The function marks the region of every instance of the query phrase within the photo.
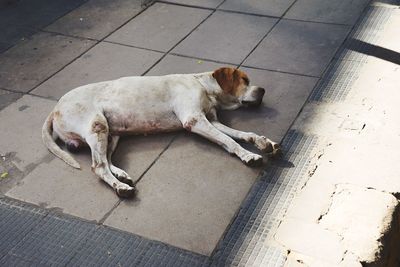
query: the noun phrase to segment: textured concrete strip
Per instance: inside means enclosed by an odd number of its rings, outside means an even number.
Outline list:
[[[25,95],[17,101],[5,108],[0,113],[0,120],[2,123],[2,128],[0,132],[0,152],[3,156],[20,170],[25,171],[31,170],[32,167],[50,154],[42,143],[41,132],[41,128],[45,119],[54,106],[56,102],[36,97]]]
[[[345,38],[350,28],[346,26],[323,24],[307,22],[285,20],[281,20],[277,25],[246,60],[243,65],[293,73],[315,76],[320,76]]]
[[[14,102],[22,96],[22,94],[21,93],[17,93],[4,90],[1,90],[0,88],[0,110],[1,110],[6,107],[10,104]]]
[[[147,252],[150,245],[148,240],[104,227],[97,227],[91,234],[87,236],[87,239],[84,245],[73,257],[71,261],[69,261],[68,266],[138,266],[137,264],[140,258],[139,255]]]
[[[107,266],[111,265],[122,266],[207,266],[209,261],[206,257],[133,235],[66,216],[47,211],[43,209],[6,198],[0,198],[0,230],[1,234],[0,239],[0,266],[80,266],[84,265],[99,266]]]
[[[35,89],[31,93],[55,99],[59,99],[63,95],[72,89],[79,86],[101,81],[109,80],[127,76],[141,75],[164,54],[151,51],[102,42],[91,49],[71,64]]]
[[[173,53],[207,59],[216,60],[224,62],[229,62],[233,64],[239,64],[272,27],[277,20],[270,18],[246,15],[242,14],[228,13],[217,11],[202,24],[181,43],[177,47],[172,50]],[[224,38],[220,38],[223,32]]]
[[[224,10],[236,11],[254,14],[281,17],[284,13],[290,6],[296,0],[269,0],[263,1],[251,0],[247,1],[235,0],[227,0],[218,8]]]
[[[40,224],[27,234],[24,239],[9,252],[9,254],[29,262],[33,265],[45,266],[52,265],[65,266],[70,260],[83,246],[87,238],[95,229],[97,225],[82,222],[78,220],[57,215],[48,214],[40,223]]]
[[[98,40],[105,37],[119,27],[124,23],[139,13],[143,9],[142,4],[143,0],[116,0],[112,1],[104,0],[91,0],[59,19],[49,26],[45,28],[45,30],[70,35],[96,39]]]
[[[338,60],[333,60],[328,67],[324,75],[324,78],[320,80],[320,81],[311,94],[310,99],[312,101],[321,101],[330,102],[341,101],[345,99],[354,82],[359,78],[359,71],[363,64],[359,62],[350,62]]]
[[[276,244],[267,242],[268,239],[272,239],[273,235],[284,215],[287,208],[293,199],[295,193],[304,183],[308,176],[309,158],[316,144],[317,140],[311,136],[305,136],[298,132],[290,131],[286,136],[282,144],[284,150],[285,156],[281,161],[273,161],[260,180],[256,182],[240,208],[239,212],[216,249],[212,258],[212,262],[213,266],[240,265],[251,265],[256,266],[262,264],[274,266],[282,266],[286,258],[286,249],[280,247]],[[278,252],[273,253],[274,257],[268,258],[264,258],[265,253],[272,251]]]
[[[0,62],[3,62],[0,66],[0,87],[16,91],[27,92],[48,78],[73,60],[82,53],[94,45],[94,41],[85,40],[47,33],[37,33],[30,39],[26,39],[0,55]]]
[[[146,248],[146,252],[140,256],[139,260],[136,266],[150,267],[151,266],[165,266],[169,267],[182,266],[182,267],[189,266],[195,266],[193,267],[202,266],[208,266],[209,261],[207,257],[197,254],[186,251],[164,244],[157,242],[153,242]]]
[[[144,12],[107,38],[106,40],[109,41],[166,52],[176,45],[183,38],[209,15],[212,11],[181,6],[171,5],[160,3],[156,3]]]
[[[370,0],[345,0],[341,1],[319,0],[298,0],[289,10],[286,14],[285,18],[301,20],[306,21],[311,21],[329,23],[334,23],[352,25],[354,24]]]
[[[16,245],[45,217],[46,213],[45,211],[26,205],[22,205],[21,203],[8,199],[0,198],[0,259],[3,257]],[[0,265],[4,266],[6,265],[1,263],[0,260]]]

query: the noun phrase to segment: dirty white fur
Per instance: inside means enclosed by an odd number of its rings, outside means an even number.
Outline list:
[[[224,92],[217,81],[213,76],[213,71],[199,74],[180,74],[155,77],[126,77],[115,80],[91,84],[76,88],[62,97],[44,124],[42,133],[44,142],[51,151],[73,167],[80,168],[79,164],[71,156],[56,145],[50,135],[53,134],[72,146],[88,144],[92,153],[92,168],[94,173],[115,189],[120,196],[127,196],[133,192],[133,181],[126,172],[114,166],[111,161],[111,156],[118,142],[120,135],[179,130],[183,128],[200,135],[220,145],[230,153],[235,154],[245,163],[259,162],[262,157],[243,148],[237,143],[232,138],[254,143],[259,150],[268,150],[272,145],[275,149],[277,145],[265,137],[250,133],[238,131],[230,128],[217,121],[216,109],[235,109],[239,107],[245,102],[260,101],[254,93],[259,87],[247,85],[240,96],[233,96]]]

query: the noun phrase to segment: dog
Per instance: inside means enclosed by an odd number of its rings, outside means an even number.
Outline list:
[[[220,123],[217,118],[217,109],[232,110],[242,107],[259,106],[262,102],[265,91],[262,87],[251,85],[249,78],[244,72],[238,69],[224,67],[211,72],[192,74],[177,74],[162,76],[143,76],[125,77],[114,80],[95,83],[75,88],[63,96],[46,119],[42,129],[43,142],[51,152],[71,166],[80,169],[79,163],[68,153],[60,148],[55,142],[58,137],[65,143],[68,150],[73,151],[85,145],[90,147],[92,159],[92,171],[114,189],[119,197],[131,197],[135,190],[133,179],[123,170],[112,164],[111,157],[121,135],[134,134],[143,134],[173,131],[183,129],[200,135],[220,145],[230,153],[235,155],[248,165],[256,165],[262,163],[262,156],[251,152],[240,146],[234,139],[241,140],[254,144],[261,152],[276,154],[280,153],[279,145],[265,137],[249,132],[243,132],[228,127]]]

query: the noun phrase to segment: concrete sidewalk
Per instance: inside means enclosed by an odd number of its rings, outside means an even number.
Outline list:
[[[201,259],[219,257],[213,264],[220,265],[256,264],[249,259],[256,250],[250,247],[241,255],[226,238],[236,231],[236,221],[259,204],[252,194],[263,187],[263,193],[283,175],[301,176],[304,170],[313,166],[305,165],[313,149],[313,138],[308,138],[309,132],[297,126],[297,133],[286,135],[318,81],[332,60],[364,9],[368,4],[368,0],[346,1],[301,0],[267,1],[214,0],[204,1],[159,1],[145,5],[139,1],[120,0],[116,1],[90,0],[67,5],[61,1],[48,8],[37,8],[37,14],[30,14],[27,19],[20,19],[14,14],[25,14],[30,6],[24,1],[0,10],[0,18],[7,20],[7,34],[0,39],[4,51],[0,55],[0,119],[2,126],[0,136],[1,172],[9,174],[0,180],[0,191],[6,198],[36,204],[43,213],[56,210],[101,225],[105,229],[116,228],[148,240],[154,240],[195,253]],[[239,67],[248,73],[253,83],[265,87],[267,91],[262,108],[255,110],[242,110],[220,113],[221,120],[234,128],[259,133],[279,142],[286,136],[284,143],[287,155],[283,162],[275,162],[258,169],[247,167],[219,147],[199,137],[184,133],[125,138],[121,141],[114,157],[114,162],[137,180],[139,193],[134,200],[122,200],[90,172],[90,154],[88,150],[74,155],[84,168],[80,171],[74,170],[52,156],[41,143],[40,130],[44,119],[60,97],[74,87],[93,82],[135,75],[159,75],[173,73],[189,73],[207,71],[226,65]],[[269,203],[278,216],[268,229],[279,225],[297,189],[289,183],[288,196],[282,205],[280,188],[275,202]],[[265,250],[263,256],[271,254],[270,260],[282,254],[286,258],[287,251],[277,244],[273,244],[274,250]],[[261,222],[253,221],[248,227],[255,230]],[[240,229],[238,236],[244,235],[247,228]],[[254,246],[260,246],[263,240],[258,238]],[[18,36],[18,41],[8,36]],[[46,19],[35,21],[38,16]]]

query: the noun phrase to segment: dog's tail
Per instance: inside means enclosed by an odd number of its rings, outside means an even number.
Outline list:
[[[52,129],[53,117],[53,113],[50,113],[50,114],[46,119],[42,128],[42,139],[47,148],[55,155],[64,161],[69,165],[75,168],[79,169],[81,168],[79,163],[69,154],[61,149],[55,142],[52,137]]]

